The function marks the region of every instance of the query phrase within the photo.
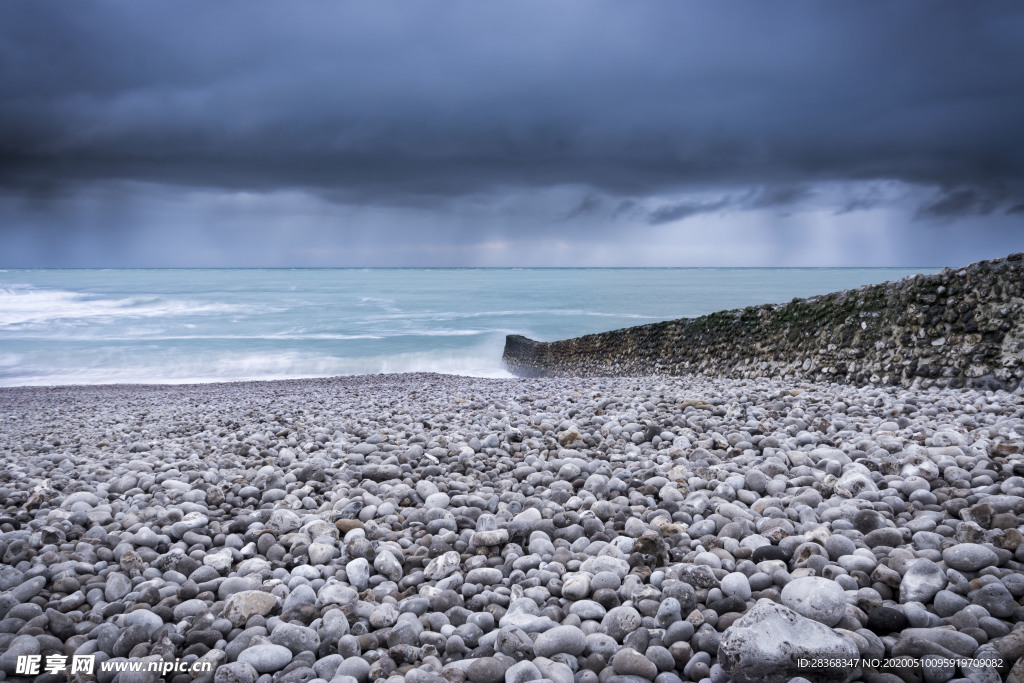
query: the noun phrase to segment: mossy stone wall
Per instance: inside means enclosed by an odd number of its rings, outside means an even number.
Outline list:
[[[1016,390],[1024,379],[1024,264],[1021,253],[1002,259],[985,261],[958,268],[776,305],[763,305],[629,328],[553,342],[537,342],[515,334],[507,337],[503,358],[510,370],[519,376],[624,376],[697,374],[736,378],[765,377],[862,384],[877,383],[919,387],[942,386]]]

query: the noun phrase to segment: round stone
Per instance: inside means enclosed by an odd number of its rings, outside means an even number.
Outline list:
[[[255,683],[259,673],[254,669],[252,665],[241,661],[237,661],[231,663],[225,664],[217,668],[214,678],[214,683]]]
[[[427,497],[424,503],[425,507],[428,508],[446,509],[450,502],[450,497],[445,493],[439,492],[431,494]]]
[[[711,567],[713,569],[721,569],[722,565],[721,558],[710,552],[702,552],[697,554],[693,561],[693,565],[702,565]]]
[[[656,666],[659,672],[669,672],[675,669],[675,660],[673,656],[667,648],[663,646],[652,645],[648,647],[644,654],[647,659]]]
[[[267,528],[277,532],[278,537],[298,529],[301,524],[301,520],[298,515],[290,510],[279,508],[272,513],[270,519],[267,523]]]
[[[277,644],[263,643],[243,650],[239,655],[237,661],[250,664],[257,673],[270,673],[279,671],[292,661],[292,652],[288,648]]]
[[[424,570],[424,575],[427,580],[439,580],[445,578],[459,569],[461,559],[459,553],[454,551],[448,551],[430,561]]]
[[[972,603],[985,608],[991,616],[1001,619],[1012,617],[1018,606],[1012,595],[1002,583],[997,582],[988,584],[968,594],[968,597]]]
[[[368,587],[370,568],[369,561],[361,557],[348,562],[345,569],[349,584],[354,588],[360,591],[364,590]]]
[[[526,632],[521,629],[512,627],[503,627],[499,631],[494,643],[494,650],[516,660],[534,659],[535,655],[534,642]]]
[[[901,603],[916,602],[926,604],[932,600],[936,594],[947,586],[948,582],[945,572],[934,562],[926,558],[919,558],[912,563],[905,573],[900,584],[899,599]]]
[[[174,619],[179,622],[188,617],[193,617],[206,610],[209,607],[205,601],[198,599],[190,599],[182,602],[175,606],[173,612]]]
[[[249,618],[255,615],[267,615],[277,604],[277,598],[270,593],[254,590],[237,592],[227,599],[223,612],[224,618],[228,619],[235,627],[243,627]]]
[[[624,637],[641,626],[641,616],[634,608],[627,606],[622,606],[611,609],[601,621],[606,633],[618,642],[622,642]]]
[[[598,571],[593,576],[590,582],[592,592],[593,591],[604,589],[608,589],[616,591],[621,587],[621,579],[617,573],[609,571]]]
[[[960,571],[978,571],[987,566],[997,566],[998,558],[995,552],[983,545],[971,543],[962,543],[948,548],[942,552],[943,561],[951,568]]]
[[[355,679],[360,683],[367,683],[369,679],[370,669],[370,665],[364,658],[357,656],[351,656],[342,661],[335,672],[334,679],[338,679],[341,676],[348,676]]]
[[[832,561],[837,561],[840,557],[853,554],[856,549],[856,545],[853,540],[845,536],[838,534],[833,534],[825,540],[825,548],[829,556]]]
[[[569,576],[564,582],[561,591],[563,597],[570,600],[580,600],[584,599],[590,595],[591,585],[591,580],[589,576],[585,574],[578,573]]]
[[[507,664],[501,658],[489,657],[482,657],[472,661],[466,672],[468,680],[472,683],[500,683],[504,681]]]
[[[657,666],[640,653],[630,648],[623,648],[614,655],[611,663],[615,673],[624,676],[638,676],[648,680],[654,680],[658,673]]]
[[[269,638],[273,643],[287,647],[294,655],[306,651],[316,652],[320,644],[320,637],[314,629],[296,624],[290,623],[279,623]]]
[[[898,529],[885,527],[887,528],[881,528],[871,531],[864,536],[864,540],[865,544],[872,548],[884,546],[894,548],[900,546],[903,542],[902,532]]]
[[[595,620],[600,621],[608,611],[603,606],[596,602],[591,600],[576,600],[570,608],[570,613],[576,615],[582,620]]]
[[[887,635],[891,633],[898,633],[905,629],[908,623],[906,616],[899,610],[891,607],[883,606],[871,608],[868,612],[867,628],[876,633],[882,635]]]
[[[385,549],[380,551],[374,559],[373,564],[375,570],[392,581],[398,582],[402,577],[403,573],[403,568],[400,562],[391,551]]]
[[[114,572],[107,576],[105,585],[104,594],[105,599],[109,602],[120,600],[126,596],[132,590],[132,584],[130,579],[122,573]]]
[[[142,643],[148,642],[150,635],[147,627],[141,624],[137,624],[128,628],[121,632],[113,647],[113,656],[126,657],[134,647]]]
[[[769,560],[780,560],[787,563],[791,557],[791,554],[778,546],[770,545],[756,547],[752,552],[751,559],[755,564]]]
[[[752,469],[747,472],[744,477],[744,483],[747,490],[759,493],[763,493],[768,482],[768,478],[765,473],[759,470]]]
[[[505,674],[505,683],[527,683],[531,681],[537,681],[543,678],[543,676],[535,664],[529,661],[521,661],[508,668]]]
[[[509,539],[509,533],[507,529],[496,529],[494,530],[480,531],[473,533],[473,544],[478,548],[503,545],[507,543]]]
[[[801,577],[788,582],[781,592],[782,603],[799,614],[831,627],[838,623],[843,617],[846,607],[846,599],[845,592],[839,584],[831,580],[820,577]]]
[[[388,603],[384,603],[375,607],[371,612],[369,618],[370,625],[377,629],[392,627],[397,621],[398,617],[398,613],[394,606]]]
[[[218,599],[225,600],[237,593],[246,590],[257,590],[261,585],[261,581],[248,577],[235,576],[226,579],[220,584],[217,590]]]
[[[488,586],[502,583],[503,575],[499,569],[491,567],[479,567],[469,571],[465,578],[465,583],[470,584],[476,584],[484,586]]]
[[[27,655],[38,655],[41,650],[40,644],[36,637],[29,635],[21,635],[16,637],[8,643],[6,651],[0,655],[0,670],[12,676],[15,674],[19,657]]]
[[[860,656],[859,649],[853,640],[843,636],[821,623],[803,617],[784,606],[762,598],[745,614],[723,633],[717,653],[717,661],[726,676],[735,681],[786,681],[799,676],[806,676],[809,670],[801,660],[854,659]],[[683,670],[693,681],[710,675],[710,667],[697,673],[692,666],[697,659],[695,655]],[[823,670],[832,674],[814,679],[822,681],[846,680],[845,671],[837,675],[827,668]]]
[[[586,637],[580,629],[574,626],[564,625],[547,630],[538,636],[534,644],[536,656],[541,657],[550,657],[558,653],[563,653],[576,656],[582,653],[586,647]]]
[[[681,605],[678,599],[674,597],[664,597],[659,606],[655,618],[657,623],[660,627],[665,628],[682,619],[682,610]]]
[[[150,636],[163,626],[163,619],[152,611],[145,609],[138,609],[130,612],[124,616],[124,621],[125,625],[130,626],[141,625],[145,627]]]
[[[745,601],[751,598],[751,587],[748,579],[746,575],[740,572],[731,572],[721,579],[720,587],[724,595],[730,597],[735,596]]]
[[[934,596],[934,604],[935,612],[941,617],[951,617],[965,608],[971,603],[968,599],[949,590],[941,590]]]
[[[310,545],[307,550],[307,554],[310,564],[315,565],[323,565],[329,563],[336,555],[336,549],[333,544],[319,542],[315,542]]]

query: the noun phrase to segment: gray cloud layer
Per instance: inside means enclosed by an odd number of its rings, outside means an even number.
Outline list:
[[[656,200],[641,222],[656,226],[700,214],[794,204],[809,198],[814,183],[888,180],[935,189],[915,210],[918,221],[1024,212],[1024,8],[1012,2],[715,2],[534,2],[356,3],[144,2],[109,0],[84,6],[53,2],[0,3],[0,190],[23,217],[52,208],[68,191],[120,181],[259,192],[302,190],[339,204],[420,207],[439,211],[477,195],[499,195],[511,188],[579,187],[582,193],[559,214],[567,224],[594,213],[638,212],[636,201]],[[835,210],[862,210],[875,205],[868,193]]]

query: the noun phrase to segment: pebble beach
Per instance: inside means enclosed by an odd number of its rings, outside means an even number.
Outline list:
[[[858,386],[796,381],[688,377],[485,379],[429,373],[203,385],[0,388],[0,680],[155,682],[154,672],[17,674],[18,655],[93,655],[96,662],[126,660],[210,662],[208,674],[168,673],[168,681],[339,683],[676,683],[680,681],[1024,681],[1024,398],[1019,391]]]

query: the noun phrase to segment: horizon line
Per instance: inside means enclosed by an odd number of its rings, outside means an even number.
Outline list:
[[[695,270],[854,270],[865,269],[888,270],[925,269],[939,269],[959,266],[919,265],[863,265],[861,266],[0,266],[0,271],[67,270],[117,271],[126,270],[495,270]]]

